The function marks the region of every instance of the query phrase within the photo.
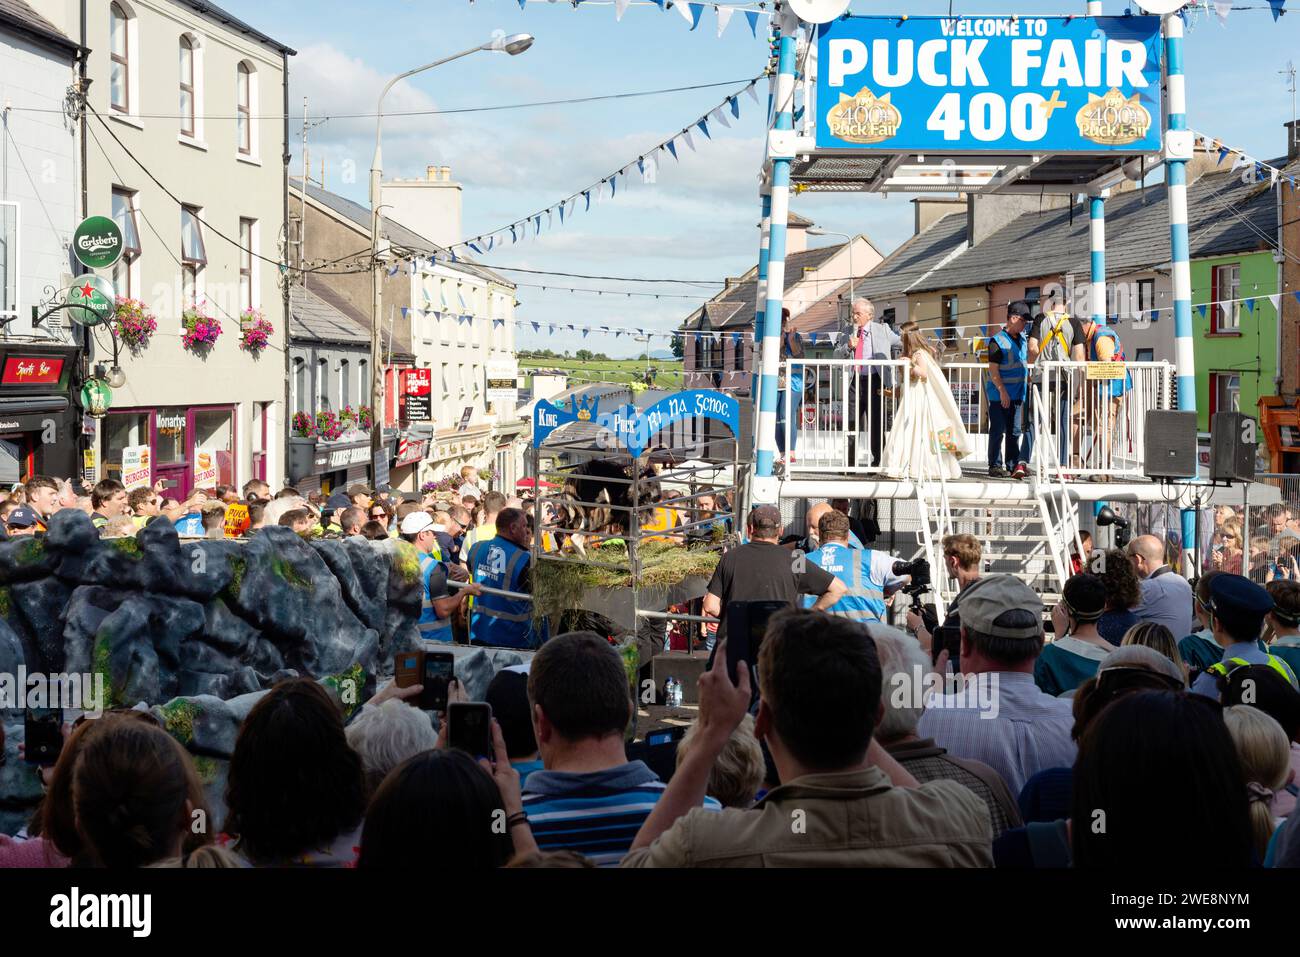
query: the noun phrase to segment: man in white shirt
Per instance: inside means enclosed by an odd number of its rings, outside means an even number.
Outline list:
[[[846,405],[850,415],[856,415],[859,433],[866,433],[872,456],[871,464],[879,466],[885,430],[885,399],[883,390],[894,385],[893,368],[864,363],[851,369]],[[895,349],[901,349],[901,339],[889,325],[875,321],[875,305],[865,298],[854,301],[852,317],[854,327],[840,335],[834,354],[839,359],[892,360]],[[860,450],[856,450],[854,461],[860,461]]]

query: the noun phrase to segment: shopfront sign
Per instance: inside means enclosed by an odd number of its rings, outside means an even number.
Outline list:
[[[467,431],[473,414],[473,406],[465,408],[457,428],[457,432],[463,432]]]
[[[122,451],[122,458],[121,481],[125,488],[130,491],[136,488],[147,487],[152,484],[151,455],[150,445],[126,446]]]
[[[411,422],[426,422],[432,419],[431,397],[432,393],[432,369],[409,369],[402,372],[402,390],[405,397],[405,419]]]
[[[106,269],[116,264],[122,255],[124,247],[121,229],[112,219],[102,216],[91,216],[82,221],[74,232],[72,245],[75,257],[85,266],[92,269]]]
[[[414,464],[424,460],[428,453],[430,444],[430,439],[403,439],[399,442],[396,466],[402,466]]]
[[[328,461],[328,469],[332,471],[359,464],[364,464],[370,461],[370,444],[366,444],[353,447],[333,450],[329,452]]]
[[[5,357],[3,368],[0,372],[0,385],[58,385],[62,375],[65,360],[61,357],[39,356],[24,356],[12,354]]]
[[[1154,152],[1161,148],[1161,38],[1159,17],[895,17],[852,16],[819,26],[817,42],[817,150],[838,151],[1057,153]]]
[[[213,488],[219,481],[219,470],[218,459],[216,450],[210,449],[196,449],[195,454],[194,481],[194,488],[204,489]]]
[[[508,360],[491,361],[486,364],[486,401],[497,407],[497,413],[501,413],[502,407],[514,408],[518,403],[518,361],[512,358]]]

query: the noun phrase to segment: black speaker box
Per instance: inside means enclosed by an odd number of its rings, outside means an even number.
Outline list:
[[[1197,475],[1197,417],[1195,412],[1150,410],[1146,412],[1145,427],[1145,473],[1148,478],[1159,479],[1191,478]]]
[[[1210,479],[1216,482],[1249,482],[1254,480],[1257,448],[1257,425],[1254,419],[1239,412],[1215,412],[1211,418],[1211,436]],[[1254,441],[1247,441],[1248,437]]]

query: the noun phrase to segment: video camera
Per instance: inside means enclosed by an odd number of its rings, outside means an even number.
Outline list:
[[[929,590],[931,583],[931,572],[929,563],[924,557],[911,561],[896,561],[892,567],[892,573],[899,577],[910,576],[910,583],[902,587],[902,591],[910,596],[911,600],[912,610],[919,614],[924,612],[924,604],[920,599],[921,594]]]

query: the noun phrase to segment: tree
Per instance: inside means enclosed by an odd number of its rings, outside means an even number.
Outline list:
[[[679,333],[674,335],[671,341],[671,350],[674,356],[679,359],[684,358],[684,341],[682,335]]]
[[[589,361],[593,359],[593,353],[589,350],[584,348],[577,351],[574,357],[580,361]]]

